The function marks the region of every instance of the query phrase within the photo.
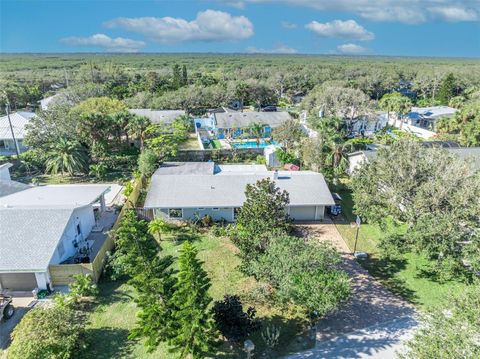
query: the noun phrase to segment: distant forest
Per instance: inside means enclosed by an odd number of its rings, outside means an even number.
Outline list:
[[[360,90],[375,102],[387,93],[398,91],[408,94],[417,105],[433,105],[445,103],[438,91],[449,75],[451,97],[458,96],[480,86],[480,61],[471,59],[376,57],[353,57],[305,55],[183,54],[1,54],[0,59],[1,111],[5,112],[4,103],[8,97],[12,111],[34,106],[43,98],[68,87],[77,92],[92,92],[97,96],[107,96],[121,100],[129,107],[165,109],[180,108],[189,111],[226,105],[235,100],[256,107],[291,103],[298,96],[306,95],[316,87],[329,85]]]

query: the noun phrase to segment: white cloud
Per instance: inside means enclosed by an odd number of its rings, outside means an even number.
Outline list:
[[[456,7],[434,7],[430,9],[431,12],[436,14],[440,17],[447,21],[452,22],[475,21],[479,19],[478,13],[473,10],[469,10],[464,8]]]
[[[273,3],[307,7],[322,11],[343,12],[355,14],[369,20],[386,22],[384,21],[399,22],[413,24],[420,23],[434,19],[439,19],[449,21],[471,21],[479,18],[480,7],[479,0],[377,0],[375,1],[369,0],[262,0],[237,0],[234,2],[253,3]],[[226,3],[232,0],[216,0]]]
[[[355,55],[364,54],[368,52],[368,49],[358,45],[350,43],[346,44],[345,44],[337,46],[337,52],[341,54],[351,55]]]
[[[354,20],[348,20],[344,21],[340,20],[335,20],[325,23],[320,23],[316,21],[313,21],[304,26],[308,29],[312,31],[319,36],[323,37],[332,38],[338,38],[359,40],[364,41],[369,40],[373,40],[375,36],[373,33],[368,31],[360,25]]]
[[[136,52],[147,45],[144,41],[139,41],[126,38],[119,37],[115,38],[111,38],[104,34],[95,34],[88,37],[68,37],[61,40],[63,42],[69,45],[74,46],[89,46],[94,47],[101,48],[107,51],[114,52]]]
[[[295,49],[288,46],[284,44],[278,44],[272,49],[267,49],[259,48],[252,46],[247,48],[246,51],[248,53],[263,53],[268,54],[266,53],[275,54],[295,54],[299,51]]]
[[[249,19],[243,16],[233,16],[226,12],[211,10],[208,10],[198,13],[196,18],[190,21],[180,18],[165,17],[161,18],[153,17],[127,18],[117,18],[105,23],[105,26],[112,28],[117,27],[125,29],[129,31],[145,35],[155,41],[161,43],[195,42],[202,41],[228,41],[245,39],[251,37],[254,33],[252,24]]]
[[[297,28],[297,25],[288,21],[282,21],[281,24],[282,27],[286,29],[293,29]]]

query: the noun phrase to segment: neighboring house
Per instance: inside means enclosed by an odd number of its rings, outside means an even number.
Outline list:
[[[420,143],[426,148],[437,147],[442,147],[461,158],[471,162],[476,170],[480,170],[480,147],[461,147],[454,142],[434,141],[429,142],[424,142]],[[348,173],[351,174],[365,163],[371,162],[376,156],[378,147],[370,147],[368,150],[353,152],[348,155],[349,164]]]
[[[259,124],[263,125],[263,138],[270,138],[272,135],[272,129],[291,119],[291,117],[288,112],[239,112],[228,109],[223,109],[223,111],[212,111],[207,118],[199,118],[194,120],[196,129],[204,129],[216,139],[237,138],[244,138],[249,136],[251,124]]]
[[[13,130],[15,141],[13,140],[12,131],[10,125],[9,120],[7,115],[0,117],[0,155],[12,155],[16,153],[16,145],[20,153],[26,151],[27,147],[23,143],[24,137],[26,133],[25,125],[35,116],[35,113],[29,112],[15,112],[10,114],[10,119]]]
[[[212,162],[190,162],[188,163],[170,163],[162,165],[153,175],[144,207],[153,211],[154,216],[174,220],[194,220],[209,215],[215,220],[235,221],[237,210],[244,204],[246,186],[265,178],[271,178],[281,190],[285,190],[289,193],[290,203],[287,208],[287,212],[292,219],[299,221],[314,221],[323,219],[326,206],[334,205],[334,201],[323,176],[319,173],[308,171],[268,171],[264,165],[216,165]]]
[[[391,116],[389,124],[397,127],[407,132],[411,132],[420,137],[426,139],[430,138],[436,135],[436,121],[441,118],[453,116],[458,110],[447,106],[436,106],[432,107],[413,107],[410,113],[404,116],[399,117],[394,115]]]
[[[162,110],[140,109],[130,109],[129,112],[136,115],[146,117],[154,124],[165,124],[169,125],[177,118],[186,114],[186,112],[182,110]]]
[[[387,114],[382,112],[383,113],[378,113],[372,118],[361,118],[353,120],[345,120],[347,131],[347,137],[367,136],[371,136],[376,132],[386,127],[388,123],[388,119]]]
[[[106,209],[104,195],[109,189],[109,185],[63,185],[29,186],[20,184],[15,188],[16,181],[1,180],[0,185],[0,289],[16,291],[30,291],[34,289],[53,289],[49,269],[49,265],[57,264],[78,258],[83,250],[88,250],[89,244],[87,238],[96,224],[96,212],[102,212]],[[100,202],[100,208],[95,211],[93,206],[95,202]]]
[[[60,94],[56,94],[51,96],[50,96],[39,101],[40,102],[40,106],[42,110],[48,110],[49,106],[50,106],[56,102],[57,100],[61,98]]]

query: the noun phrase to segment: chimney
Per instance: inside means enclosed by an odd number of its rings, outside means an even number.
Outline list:
[[[278,170],[275,170],[273,174],[273,180],[278,180]]]

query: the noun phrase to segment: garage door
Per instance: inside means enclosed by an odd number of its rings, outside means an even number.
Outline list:
[[[315,206],[302,206],[298,207],[290,207],[290,216],[293,220],[302,221],[311,221],[315,220]]]
[[[37,286],[36,278],[34,273],[4,273],[0,275],[0,286],[4,289],[15,291],[30,291],[36,288]]]

